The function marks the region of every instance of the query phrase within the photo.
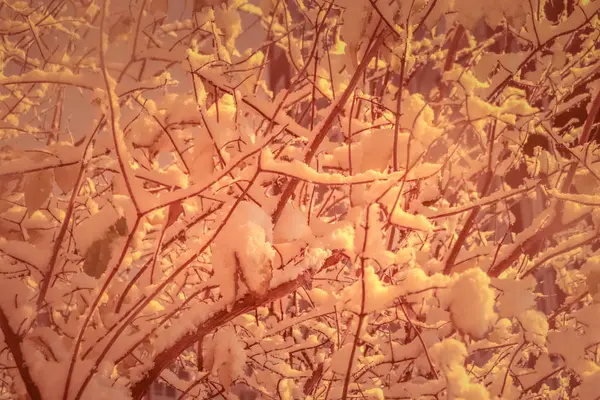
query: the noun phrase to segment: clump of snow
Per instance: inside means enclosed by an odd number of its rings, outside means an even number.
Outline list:
[[[358,366],[356,360],[358,356],[362,354],[364,350],[364,346],[358,347],[354,352],[352,361],[350,359],[354,346],[354,342],[349,342],[344,345],[337,351],[333,355],[331,359],[331,366],[332,372],[340,375],[345,376],[348,368],[349,363],[352,362],[352,372],[356,370]]]
[[[458,81],[464,89],[466,93],[476,93],[478,88],[489,88],[489,82],[483,82],[479,80],[471,70],[465,70],[461,68],[456,63],[451,70],[444,72],[441,80],[445,82],[450,81]]]
[[[443,341],[435,344],[429,349],[430,355],[438,368],[440,368],[443,372],[447,372],[454,368],[463,364],[467,355],[465,344],[455,339],[447,339]]]
[[[349,255],[353,255],[355,250],[355,228],[351,221],[342,221],[330,223],[325,223],[316,219],[311,222],[311,227],[313,232],[317,237],[313,246],[321,246],[333,250],[345,250]]]
[[[266,172],[272,172],[295,177],[302,180],[315,183],[334,185],[356,184],[369,183],[375,180],[382,180],[386,179],[393,180],[397,180],[401,178],[404,172],[395,172],[387,174],[371,170],[349,176],[338,173],[327,173],[319,172],[306,164],[297,160],[289,162],[276,160],[273,154],[269,149],[265,149],[261,154],[260,164],[262,169]]]
[[[239,265],[239,273],[242,280],[251,292],[260,295],[264,295],[268,289],[272,276],[272,263],[276,253],[271,244],[273,240],[273,227],[270,216],[261,208],[253,202],[241,201],[232,213],[225,226],[217,236],[212,246],[212,259],[215,275],[220,285],[221,295],[230,302],[235,301],[237,281],[236,265]]]
[[[43,271],[47,269],[47,264],[50,258],[51,253],[49,248],[44,248],[44,246],[37,246],[33,244],[17,240],[7,240],[0,236],[0,252],[5,254],[15,259],[29,264],[34,266],[38,269]]]
[[[120,384],[116,384],[110,376],[112,372],[112,367],[110,370],[105,372],[101,371],[93,376],[86,388],[81,398],[92,398],[100,400],[130,400],[131,397],[129,388]]]
[[[364,312],[368,313],[379,310],[383,310],[392,305],[395,300],[401,293],[400,287],[394,286],[384,285],[379,278],[372,267],[369,266],[364,268],[365,291]],[[362,280],[358,280],[350,286],[344,289],[341,296],[341,300],[346,304],[346,308],[351,309],[359,313],[361,309],[362,293]]]
[[[450,310],[453,321],[457,328],[466,333],[476,338],[480,338],[484,336],[492,324],[496,321],[497,315],[494,310],[494,291],[489,287],[490,279],[484,272],[477,268],[463,272],[453,286],[451,293],[451,299]]]
[[[545,345],[549,327],[546,316],[542,313],[536,310],[531,309],[525,311],[518,316],[519,321],[525,331],[525,339],[540,346]]]
[[[6,315],[8,322],[14,331],[17,332],[27,323],[36,316],[35,308],[27,301],[32,297],[35,289],[27,283],[33,283],[32,279],[11,279],[9,280],[0,280],[0,304],[3,305],[2,311]]]
[[[497,343],[503,343],[507,341],[513,335],[512,330],[512,323],[510,319],[506,318],[500,318],[496,323],[493,329],[488,336],[488,340]]]
[[[320,248],[316,248],[310,247],[303,255],[302,261],[300,264],[303,270],[317,270],[321,268],[326,259],[332,254],[330,250]]]
[[[517,316],[525,310],[535,307],[536,304],[533,290],[536,284],[535,278],[530,276],[523,280],[507,279],[495,279],[493,282],[494,286],[501,290],[502,292],[497,305],[499,314],[502,317],[512,317]]]
[[[221,329],[212,338],[204,340],[204,348],[205,368],[218,377],[222,385],[228,390],[234,380],[243,375],[247,356],[242,342],[238,340],[235,330],[230,325]]]
[[[425,216],[421,215],[414,215],[407,212],[403,210],[399,207],[396,207],[393,212],[391,216],[391,222],[396,225],[407,228],[424,231],[428,232],[433,230],[434,226]]]
[[[401,282],[398,286],[401,287],[401,295],[406,295],[411,293],[420,292],[427,289],[435,287],[446,287],[451,282],[451,278],[443,274],[437,273],[429,276],[420,268],[411,268],[399,274],[398,277]],[[442,301],[445,299],[439,299]]]
[[[93,242],[103,238],[111,228],[118,220],[122,216],[132,216],[135,218],[136,212],[127,214],[126,211],[131,211],[126,205],[129,200],[129,197],[116,195],[113,200],[116,207],[111,204],[107,204],[98,211],[84,220],[74,228],[74,234],[78,251],[82,254],[86,252]],[[133,227],[133,222],[128,225]]]
[[[410,267],[414,267],[416,255],[415,253],[415,249],[411,247],[405,247],[397,250],[395,254],[395,258],[394,262],[399,265],[406,265]]]
[[[467,372],[464,368],[456,368],[446,374],[446,377],[448,381],[448,388],[450,393],[453,393],[453,398],[461,398],[467,400],[490,400],[490,394],[484,385],[480,383],[473,383]]]
[[[429,353],[435,365],[442,370],[446,378],[450,394],[449,398],[459,398],[476,400],[486,400],[490,398],[488,391],[482,384],[474,382],[464,367],[464,363],[467,355],[465,344],[455,339],[446,339],[443,341],[435,344],[429,349]]]
[[[333,292],[332,288],[328,287],[322,288],[324,287],[313,287],[309,292],[310,298],[316,306],[321,306],[328,305],[332,303],[336,300],[335,294],[331,293]]]
[[[307,222],[307,216],[299,210],[297,209],[290,202],[284,209],[274,229],[273,235],[275,243],[288,242],[296,240],[300,240],[310,235],[310,228]]]

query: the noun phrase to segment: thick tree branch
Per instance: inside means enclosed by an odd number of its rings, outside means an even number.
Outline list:
[[[188,333],[178,340],[175,344],[161,352],[156,356],[152,367],[143,379],[133,384],[131,388],[131,394],[134,400],[138,400],[142,399],[151,384],[159,377],[161,372],[185,350],[189,348],[195,343],[206,335],[224,325],[233,319],[254,309],[268,303],[287,295],[298,289],[312,278],[311,272],[305,272],[304,274],[291,281],[286,282],[270,290],[265,296],[258,298],[249,294],[235,302],[230,312],[224,309],[214,315],[205,321],[194,331]]]

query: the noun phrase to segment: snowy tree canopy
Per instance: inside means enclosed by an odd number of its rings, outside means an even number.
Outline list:
[[[0,326],[0,399],[65,400],[142,399],[159,384],[181,399],[599,399],[600,390],[600,0],[455,1],[308,0],[6,0],[0,3]]]

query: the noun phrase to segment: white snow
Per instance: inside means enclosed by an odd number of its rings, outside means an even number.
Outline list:
[[[395,286],[385,285],[379,278],[371,266],[364,268],[365,292],[364,306],[362,303],[362,283],[360,279],[350,286],[343,290],[340,301],[344,304],[345,308],[351,309],[356,312],[360,312],[362,306],[365,313],[370,313],[376,311],[381,311],[392,305],[400,293],[400,288]]]
[[[476,338],[480,338],[484,336],[488,330],[497,319],[497,315],[494,310],[495,297],[494,292],[489,285],[490,279],[484,272],[477,268],[473,268],[468,270],[461,274],[451,289],[452,296],[450,308],[453,323],[462,331]]]
[[[490,398],[489,394],[483,384],[476,382],[474,378],[469,376],[469,374],[466,370],[464,364],[467,354],[465,344],[455,339],[446,339],[434,345],[429,349],[431,357],[437,367],[441,369],[445,376],[447,381],[449,394],[454,398],[459,398],[485,400]]]
[[[399,207],[396,207],[393,212],[390,219],[392,223],[401,227],[407,228],[414,229],[427,232],[432,231],[434,228],[433,224],[423,215],[417,215],[411,214],[403,210]]]
[[[237,279],[236,263],[239,264],[241,278],[251,292],[260,295],[264,295],[268,289],[273,275],[272,268],[275,251],[272,246],[273,236],[273,228],[270,216],[261,208],[251,201],[241,201],[233,211],[225,227],[221,230],[216,238],[212,247],[212,255],[213,267],[221,288],[222,296],[232,302],[235,298],[235,283]]]
[[[31,265],[43,272],[46,270],[50,258],[51,252],[51,248],[41,248],[33,244],[18,240],[7,240],[0,237],[0,252],[1,252],[17,260]]]
[[[521,313],[518,318],[525,332],[526,339],[542,347],[545,345],[549,327],[546,316],[539,311],[530,309]]]
[[[275,224],[273,235],[275,243],[284,242],[289,242],[306,238],[310,236],[311,232],[307,222],[307,215],[298,209],[291,203],[286,205],[276,225]]]

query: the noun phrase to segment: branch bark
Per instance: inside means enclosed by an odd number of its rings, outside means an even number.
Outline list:
[[[4,340],[8,348],[12,354],[18,371],[22,379],[28,394],[31,400],[41,400],[42,398],[41,393],[31,375],[23,354],[21,347],[22,340],[20,336],[12,330],[12,328],[8,319],[2,308],[0,308],[0,328],[4,335]]]

